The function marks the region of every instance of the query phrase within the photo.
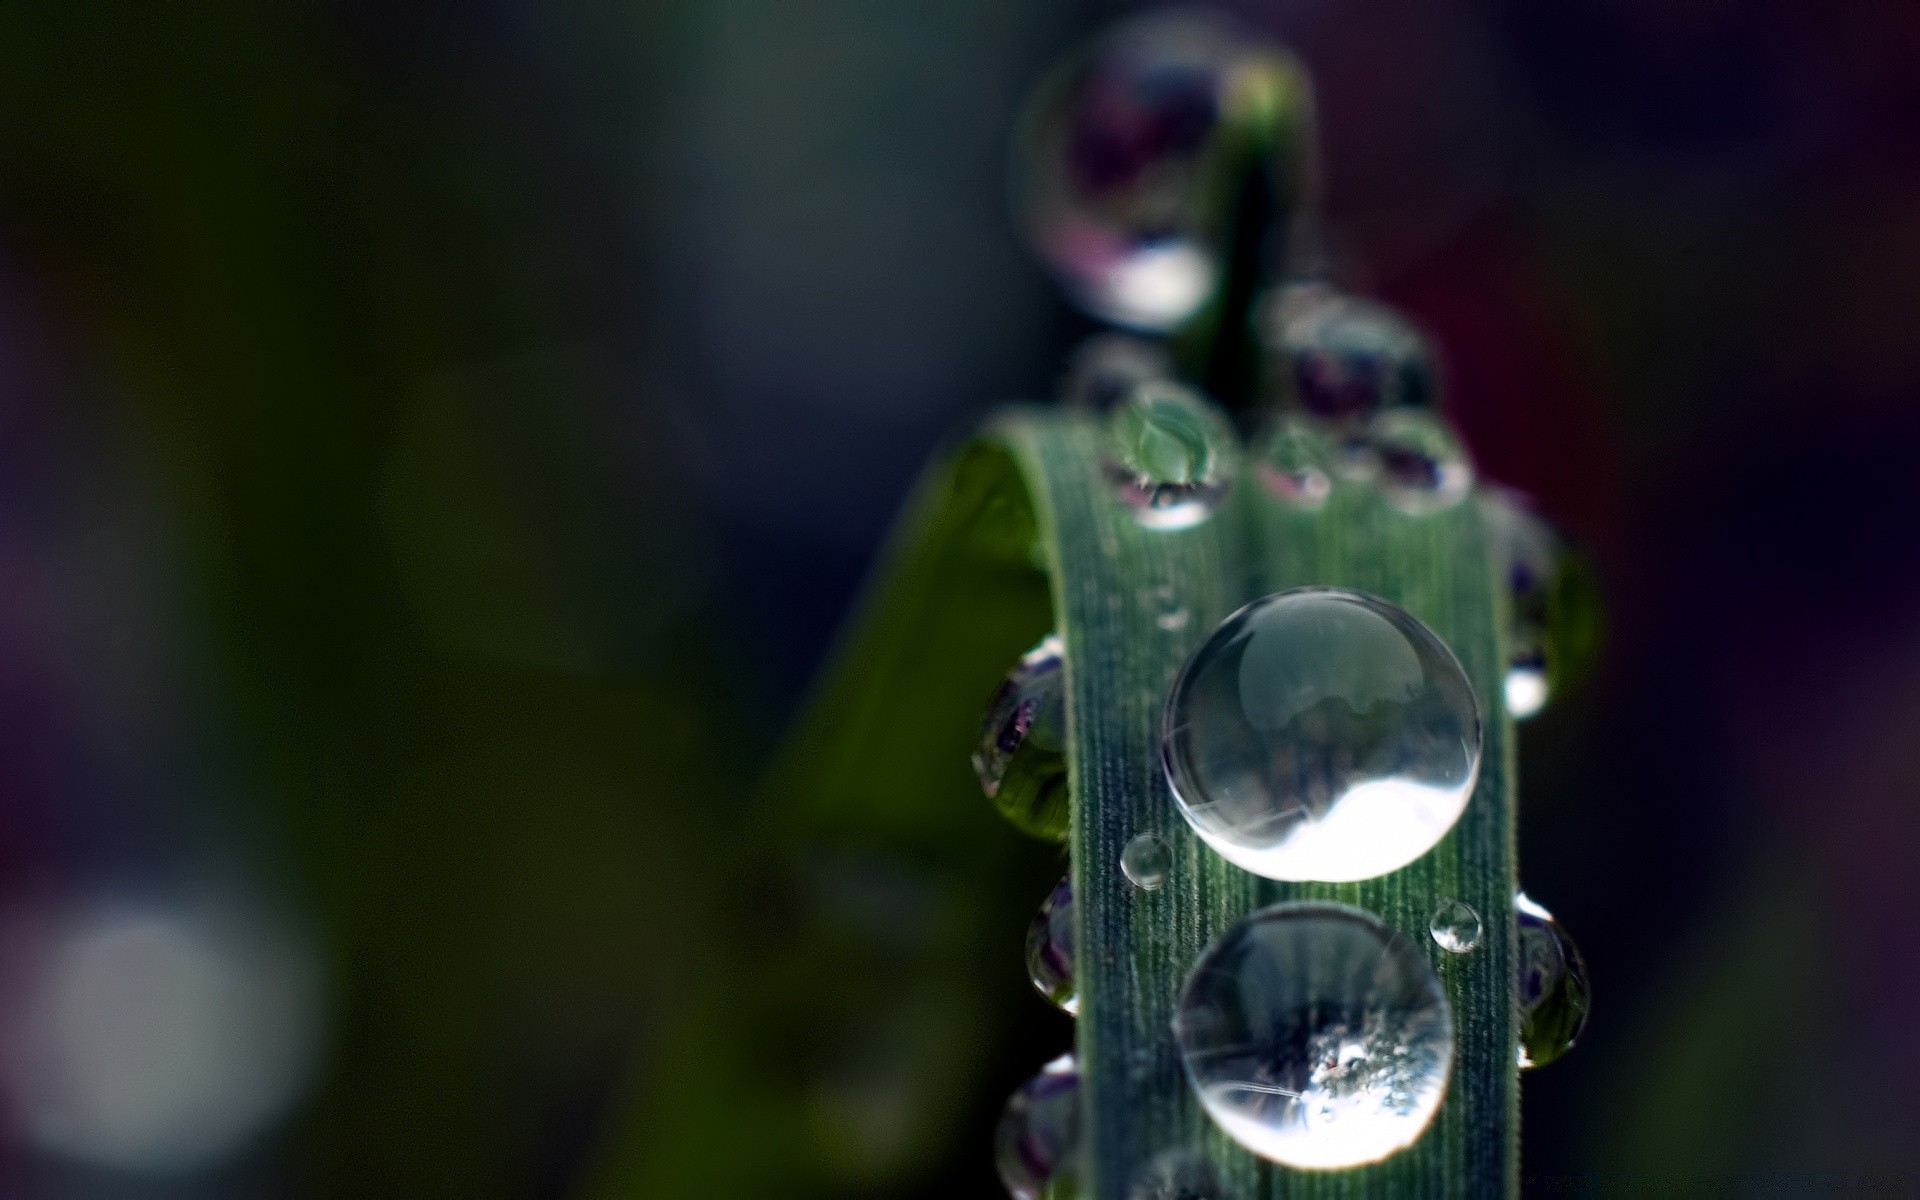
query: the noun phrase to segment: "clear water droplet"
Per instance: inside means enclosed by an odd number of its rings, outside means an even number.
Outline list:
[[[1474,693],[1456,658],[1433,632],[1405,611],[1376,597],[1343,589],[1303,588],[1269,595],[1232,614],[1190,655],[1169,697],[1162,723],[1162,762],[1180,812],[1212,849],[1242,868],[1276,880],[1348,881],[1369,878],[1404,866],[1428,851],[1455,823],[1472,793],[1481,757],[1481,725]]]
[[[1430,345],[1416,327],[1387,306],[1346,293],[1318,280],[1290,284],[1277,290],[1262,307],[1261,324],[1267,346],[1284,365],[1294,401],[1313,416],[1332,421],[1363,422],[1384,408],[1433,406],[1438,396],[1437,372]]]
[[[1256,462],[1256,475],[1266,491],[1294,508],[1313,510],[1325,504],[1332,491],[1331,469],[1334,458],[1334,448],[1330,440],[1309,421],[1291,415],[1282,417],[1264,443]]]
[[[1144,891],[1155,891],[1164,885],[1172,869],[1172,856],[1170,847],[1164,839],[1152,833],[1143,833],[1132,838],[1122,850],[1121,867],[1124,875],[1133,886]]]
[[[1172,329],[1199,310],[1217,289],[1225,229],[1217,195],[1223,172],[1237,166],[1235,128],[1290,107],[1288,96],[1304,86],[1299,67],[1221,18],[1193,13],[1161,13],[1122,23],[1046,80],[1028,107],[1019,144],[1017,194],[1024,226],[1031,242],[1076,303],[1095,316],[1124,326],[1152,330]],[[1292,193],[1276,172],[1298,170],[1297,154],[1285,162],[1256,159],[1274,196]]]
[[[1117,333],[1104,333],[1088,338],[1072,353],[1061,387],[1061,401],[1070,407],[1104,413],[1118,406],[1142,383],[1175,378],[1174,364],[1164,345],[1144,338]]]
[[[1170,1150],[1154,1156],[1141,1167],[1128,1193],[1128,1200],[1224,1200],[1225,1194],[1217,1169],[1204,1150],[1196,1148]]]
[[[1203,522],[1216,509],[1228,486],[1233,434],[1223,417],[1196,392],[1175,383],[1162,381],[1140,384],[1112,417],[1107,471],[1117,494],[1146,528],[1185,529]]]
[[[1600,607],[1597,589],[1584,560],[1552,525],[1536,513],[1525,497],[1509,489],[1484,489],[1479,502],[1496,565],[1506,584],[1509,617],[1506,633],[1509,665],[1504,687],[1508,712],[1517,721],[1535,715],[1557,692],[1580,677],[1589,668],[1599,640]]]
[[[1064,878],[1049,894],[1029,926],[1026,943],[1026,958],[1030,979],[1042,997],[1071,1015],[1077,1015],[1079,1007],[1074,970],[1073,898],[1070,878]]]
[[[1518,935],[1517,980],[1523,1015],[1517,1064],[1525,1069],[1553,1062],[1573,1047],[1584,1030],[1590,1008],[1590,989],[1585,963],[1574,941],[1547,910],[1522,893],[1515,894],[1514,909]]]
[[[1479,946],[1483,935],[1483,925],[1477,910],[1458,899],[1449,898],[1442,901],[1436,908],[1430,919],[1429,932],[1435,943],[1448,952],[1462,954],[1470,952]]]
[[[1400,409],[1381,413],[1371,424],[1368,436],[1378,462],[1378,482],[1389,503],[1413,516],[1440,512],[1459,504],[1471,492],[1475,473],[1460,441],[1440,418],[1429,412]]]
[[[1054,1060],[1012,1094],[1003,1112],[995,1134],[996,1166],[1002,1182],[1013,1200],[1042,1200],[1053,1187],[1072,1195],[1072,1182],[1077,1176],[1081,1124],[1079,1075],[1074,1057],[1070,1053]]]
[[[1258,1155],[1294,1168],[1339,1169],[1379,1160],[1413,1143],[1427,1126],[1444,1095],[1453,1057],[1452,1021],[1444,989],[1429,962],[1413,943],[1364,911],[1331,902],[1290,902],[1259,910],[1232,927],[1204,952],[1184,987],[1174,1029],[1187,1074],[1207,1113],[1234,1140]]]
[[[985,793],[1012,824],[1032,836],[1057,841],[1067,836],[1069,814],[1065,740],[1065,680],[1064,645],[1056,635],[1048,634],[1014,666],[990,702],[971,761]]]

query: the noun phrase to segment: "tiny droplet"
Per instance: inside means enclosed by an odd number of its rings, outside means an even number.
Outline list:
[[[1051,633],[1020,659],[996,692],[989,705],[971,761],[986,795],[1013,825],[1032,836],[1059,842],[1068,834],[1069,811],[1065,743],[1064,645]]]
[[[1480,763],[1482,735],[1477,702],[1461,665],[1438,636],[1407,612],[1379,598],[1339,588],[1302,588],[1270,595],[1233,613],[1190,655],[1170,693],[1162,721],[1162,763],[1180,813],[1212,849],[1245,870],[1277,880],[1353,881],[1399,869],[1424,854],[1454,825],[1471,796]]]
[[[1289,902],[1261,909],[1234,925],[1201,955],[1179,999],[1174,1029],[1187,1075],[1206,1112],[1228,1136],[1257,1155],[1297,1169],[1338,1169],[1380,1160],[1413,1143],[1426,1128],[1444,1096],[1454,1051],[1452,1019],[1444,989],[1426,955],[1368,912],[1329,902]]]
[[[1573,1047],[1584,1030],[1590,1007],[1590,989],[1585,963],[1576,945],[1552,914],[1521,892],[1515,894],[1514,913],[1517,924],[1518,952],[1516,962],[1517,984],[1523,1015],[1517,1058],[1520,1068],[1531,1068],[1551,1063]]]
[[[1112,417],[1106,470],[1117,494],[1144,527],[1163,530],[1187,529],[1206,520],[1218,505],[1228,486],[1233,433],[1221,415],[1199,394],[1179,384],[1163,381],[1139,384]]]
[[[1013,1093],[1004,1110],[995,1133],[995,1161],[1002,1182],[1013,1200],[1044,1200],[1052,1187],[1070,1189],[1077,1174],[1081,1124],[1079,1075],[1073,1054],[1055,1059]]]
[[[1164,885],[1171,871],[1172,861],[1171,849],[1164,839],[1152,833],[1143,833],[1132,838],[1122,850],[1121,867],[1124,875],[1133,886],[1143,891],[1155,891]]]
[[[1026,958],[1030,979],[1042,997],[1071,1015],[1077,1015],[1079,1007],[1074,968],[1073,897],[1070,878],[1064,878],[1049,894],[1029,926],[1026,943]]]
[[[1481,918],[1475,909],[1461,901],[1451,898],[1441,901],[1430,918],[1429,931],[1434,942],[1448,952],[1462,954],[1470,952],[1478,947],[1482,939],[1483,929]]]

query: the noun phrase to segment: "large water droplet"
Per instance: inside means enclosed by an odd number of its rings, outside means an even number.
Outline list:
[[[1518,936],[1517,983],[1523,1015],[1518,1054],[1518,1065],[1527,1069],[1552,1062],[1574,1046],[1584,1029],[1590,1006],[1590,990],[1585,963],[1575,943],[1549,912],[1522,893],[1515,893],[1514,908]]]
[[[1390,504],[1412,515],[1424,515],[1444,510],[1460,503],[1470,493],[1475,475],[1463,446],[1442,420],[1428,412],[1399,409],[1381,413],[1370,426],[1369,439],[1377,460],[1379,484]]]
[[[1455,823],[1472,793],[1481,756],[1481,724],[1472,690],[1458,661],[1435,634],[1407,612],[1375,596],[1334,588],[1304,588],[1270,595],[1233,613],[1191,654],[1169,697],[1162,724],[1162,762],[1181,813],[1208,845],[1237,866],[1275,880],[1363,880],[1402,867],[1428,851]]]
[[[1065,691],[1064,646],[1057,636],[1050,634],[1018,661],[991,701],[971,760],[984,791],[1004,816],[1025,833],[1048,840],[1063,840],[1068,830],[1069,811],[1065,741]]]
[[[1268,350],[1281,358],[1294,401],[1311,414],[1327,420],[1361,422],[1388,406],[1431,406],[1437,398],[1437,378],[1432,351],[1416,327],[1384,305],[1345,293],[1322,281],[1306,281],[1279,288],[1263,305],[1261,323]]]
[[[1088,338],[1072,353],[1061,387],[1061,400],[1068,406],[1099,412],[1108,412],[1125,400],[1140,383],[1174,378],[1175,370],[1171,357],[1160,343],[1120,333],[1104,333]]]
[[[1429,931],[1434,942],[1449,953],[1469,953],[1479,945],[1483,935],[1483,924],[1477,910],[1461,901],[1449,898],[1439,904],[1430,918]]]
[[[1170,873],[1172,864],[1171,850],[1166,841],[1155,834],[1143,833],[1132,838],[1123,849],[1121,857],[1122,873],[1132,885],[1143,891],[1155,891],[1164,885]]]
[[[1070,1053],[1054,1060],[1012,1094],[1002,1115],[995,1134],[996,1166],[1002,1182],[1014,1200],[1042,1200],[1049,1188],[1070,1189],[1077,1172],[1081,1122],[1079,1075],[1074,1057]]]
[[[1044,82],[1023,120],[1017,186],[1024,226],[1034,246],[1077,303],[1098,317],[1134,328],[1168,330],[1194,314],[1214,293],[1221,277],[1220,259],[1232,213],[1218,193],[1234,183],[1235,157],[1245,157],[1247,137],[1234,137],[1234,128],[1288,108],[1289,96],[1305,86],[1298,67],[1217,17],[1181,13],[1152,15],[1120,25]],[[1268,175],[1298,165],[1259,160]],[[1277,175],[1266,182],[1270,195],[1287,190]]]
[[[1233,433],[1219,413],[1193,390],[1165,380],[1141,383],[1112,417],[1107,471],[1118,494],[1144,526],[1156,529],[1184,529],[1204,521],[1216,509],[1229,483]]]
[[[1030,978],[1042,997],[1071,1015],[1077,1015],[1079,1006],[1074,970],[1073,898],[1070,878],[1064,878],[1049,894],[1029,926],[1026,944],[1026,959]]]
[[[1332,443],[1312,422],[1290,415],[1281,418],[1266,439],[1258,456],[1255,471],[1264,489],[1292,507],[1309,510],[1321,507],[1332,493],[1331,471],[1335,455]]]
[[[1166,1151],[1153,1157],[1140,1169],[1128,1193],[1128,1200],[1225,1200],[1226,1194],[1220,1182],[1218,1171],[1204,1150],[1196,1148]]]
[[[1425,956],[1408,940],[1362,910],[1325,902],[1292,902],[1259,910],[1232,927],[1203,954],[1183,988],[1174,1029],[1187,1074],[1206,1111],[1232,1139],[1264,1158],[1298,1168],[1337,1169],[1377,1161],[1411,1144],[1426,1127],[1443,1098],[1453,1057],[1452,1021],[1443,987]]]
[[[1589,666],[1597,647],[1600,622],[1599,596],[1586,564],[1551,524],[1537,514],[1525,497],[1509,489],[1486,489],[1479,501],[1496,565],[1506,586],[1509,609],[1507,634],[1508,668],[1504,688],[1508,712],[1519,721],[1536,714],[1554,694],[1581,676]]]

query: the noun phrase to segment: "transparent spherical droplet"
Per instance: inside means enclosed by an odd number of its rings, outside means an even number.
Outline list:
[[[1429,931],[1435,943],[1450,953],[1467,953],[1477,948],[1483,937],[1483,925],[1477,910],[1459,900],[1448,898],[1439,904],[1430,918]]]
[[[1152,1157],[1141,1167],[1128,1192],[1128,1200],[1225,1200],[1226,1196],[1217,1169],[1204,1149],[1194,1148],[1167,1151]]]
[[[1292,507],[1308,510],[1320,508],[1331,495],[1334,445],[1312,422],[1293,416],[1283,416],[1263,444],[1256,461],[1255,472],[1264,490]]]
[[[1193,390],[1168,381],[1149,381],[1138,386],[1112,417],[1106,470],[1120,499],[1131,508],[1142,525],[1156,529],[1185,529],[1203,522],[1217,507],[1229,485],[1233,433],[1221,415]]]
[[[1122,850],[1121,867],[1124,875],[1133,886],[1144,891],[1154,891],[1164,885],[1171,871],[1172,863],[1171,849],[1164,839],[1152,833],[1143,833],[1132,838]]]
[[[1234,129],[1289,107],[1289,97],[1305,87],[1299,67],[1221,18],[1190,13],[1156,14],[1121,24],[1046,80],[1028,107],[1020,138],[1016,187],[1023,224],[1031,242],[1077,304],[1099,318],[1139,329],[1170,330],[1200,309],[1216,291],[1232,210],[1217,193],[1239,182],[1234,172],[1261,171],[1274,196],[1290,190],[1280,173],[1299,171],[1297,157],[1248,156]]]
[[[1518,1057],[1518,1065],[1527,1069],[1552,1062],[1574,1046],[1584,1029],[1590,1006],[1590,990],[1585,963],[1575,943],[1549,912],[1522,893],[1516,893],[1514,907],[1518,939],[1517,984],[1523,1014]]]
[[[1378,483],[1390,504],[1412,515],[1424,515],[1444,510],[1462,502],[1472,490],[1474,471],[1462,445],[1442,419],[1429,412],[1400,409],[1381,413],[1371,424],[1368,436],[1378,463]]]
[[[1326,902],[1293,902],[1261,909],[1232,927],[1200,957],[1180,997],[1174,1030],[1187,1074],[1206,1111],[1232,1139],[1258,1155],[1295,1168],[1338,1169],[1376,1161],[1412,1144],[1426,1127],[1444,1096],[1454,1051],[1451,1014],[1442,984],[1420,949],[1365,911]]]
[[[1069,815],[1066,757],[1064,645],[1057,636],[1050,634],[1018,661],[990,702],[971,761],[984,791],[1010,823],[1032,836],[1058,841],[1067,835]]]
[[[1030,978],[1041,996],[1071,1015],[1077,1015],[1079,1006],[1074,969],[1073,900],[1070,877],[1064,878],[1050,893],[1029,925],[1026,944],[1026,959]]]
[[[1508,712],[1518,721],[1536,714],[1554,694],[1585,674],[1597,650],[1601,620],[1598,592],[1584,560],[1549,522],[1537,514],[1525,497],[1509,489],[1486,489],[1479,501],[1492,552],[1506,587],[1509,617],[1505,637],[1509,665],[1505,685]]]
[[[1305,281],[1279,288],[1263,305],[1260,321],[1267,349],[1280,359],[1293,400],[1313,416],[1333,421],[1362,422],[1385,408],[1432,406],[1438,398],[1437,373],[1431,347],[1415,326],[1386,306],[1344,292],[1322,281]]]
[[[1457,820],[1473,790],[1481,756],[1481,726],[1474,694],[1460,664],[1436,634],[1405,611],[1379,598],[1342,589],[1304,588],[1269,595],[1230,615],[1190,656],[1170,694],[1162,724],[1162,762],[1180,812],[1209,846],[1238,866],[1271,879],[1345,881],[1369,878],[1404,866],[1432,848]]]
[[[1088,338],[1072,353],[1061,386],[1061,401],[1068,406],[1096,412],[1110,411],[1124,401],[1138,385],[1151,381],[1174,379],[1175,369],[1171,357],[1162,344],[1139,337],[1116,333],[1104,333]]]
[[[1008,1101],[995,1135],[996,1166],[1002,1182],[1014,1200],[1043,1200],[1049,1188],[1070,1189],[1078,1171],[1081,1123],[1079,1075],[1074,1057],[1070,1053],[1048,1063],[1038,1074],[1017,1089]]]

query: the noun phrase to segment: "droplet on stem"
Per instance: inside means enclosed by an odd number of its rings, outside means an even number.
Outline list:
[[[1300,588],[1265,597],[1232,614],[1191,654],[1169,696],[1162,723],[1162,762],[1180,813],[1211,848],[1241,868],[1278,880],[1352,881],[1399,869],[1430,850],[1457,821],[1477,781],[1482,738],[1477,702],[1461,665],[1438,636],[1406,611],[1374,596],[1335,588]]]
[[[1450,953],[1465,954],[1477,948],[1483,937],[1483,925],[1477,910],[1457,899],[1448,898],[1442,901],[1436,908],[1430,919],[1429,932],[1435,943]]]
[[[1002,1182],[1013,1200],[1043,1200],[1050,1188],[1070,1188],[1077,1175],[1081,1125],[1080,1080],[1074,1055],[1068,1054],[1055,1059],[1013,1093],[1004,1110],[995,1134],[996,1166]]]
[[[1164,380],[1141,383],[1112,417],[1106,470],[1117,494],[1144,527],[1164,530],[1187,529],[1209,518],[1229,487],[1233,433],[1219,413],[1193,390]]]
[[[1370,424],[1368,438],[1378,463],[1378,484],[1391,505],[1411,515],[1425,515],[1445,510],[1462,502],[1473,488],[1473,468],[1460,441],[1440,418],[1429,412],[1402,409],[1383,412]]]
[[[1322,280],[1296,282],[1277,289],[1262,306],[1260,321],[1265,344],[1282,369],[1281,386],[1301,409],[1322,420],[1362,424],[1385,408],[1431,406],[1437,402],[1438,384],[1433,353],[1426,339],[1414,325],[1385,305],[1346,293]]]
[[[1079,1003],[1075,978],[1073,920],[1073,896],[1070,878],[1064,878],[1049,894],[1029,926],[1026,943],[1026,959],[1030,978],[1041,996],[1070,1015],[1078,1015]]]
[[[1599,639],[1600,607],[1598,592],[1585,561],[1551,524],[1537,514],[1524,496],[1510,489],[1483,489],[1479,505],[1497,567],[1507,592],[1509,618],[1506,631],[1508,666],[1504,687],[1507,710],[1516,721],[1534,716],[1555,694],[1580,678],[1590,666]]]
[[[1444,1094],[1454,1054],[1452,1020],[1444,989],[1424,953],[1369,913],[1343,905],[1309,900],[1262,908],[1233,926],[1201,955],[1179,999],[1174,1031],[1186,1072],[1206,1112],[1234,1140],[1259,1156],[1300,1169],[1340,1169],[1380,1160],[1413,1143],[1427,1127]]]
[[[1051,633],[1020,659],[991,699],[971,761],[986,795],[1013,825],[1032,836],[1055,841],[1063,840],[1068,830],[1069,812],[1066,758],[1064,645]]]
[[[1334,456],[1333,444],[1314,424],[1295,415],[1283,415],[1264,442],[1256,460],[1255,473],[1265,491],[1292,507],[1304,510],[1319,509],[1332,493],[1331,473]]]
[[[1549,912],[1521,892],[1515,894],[1514,907],[1518,941],[1516,965],[1518,992],[1523,1014],[1517,1060],[1521,1068],[1532,1068],[1552,1062],[1572,1048],[1584,1030],[1590,1007],[1590,989],[1585,963],[1575,943]]]
[[[1121,867],[1124,875],[1133,886],[1143,891],[1155,891],[1164,885],[1171,871],[1172,861],[1171,850],[1166,841],[1153,833],[1143,833],[1132,838],[1122,850]]]

